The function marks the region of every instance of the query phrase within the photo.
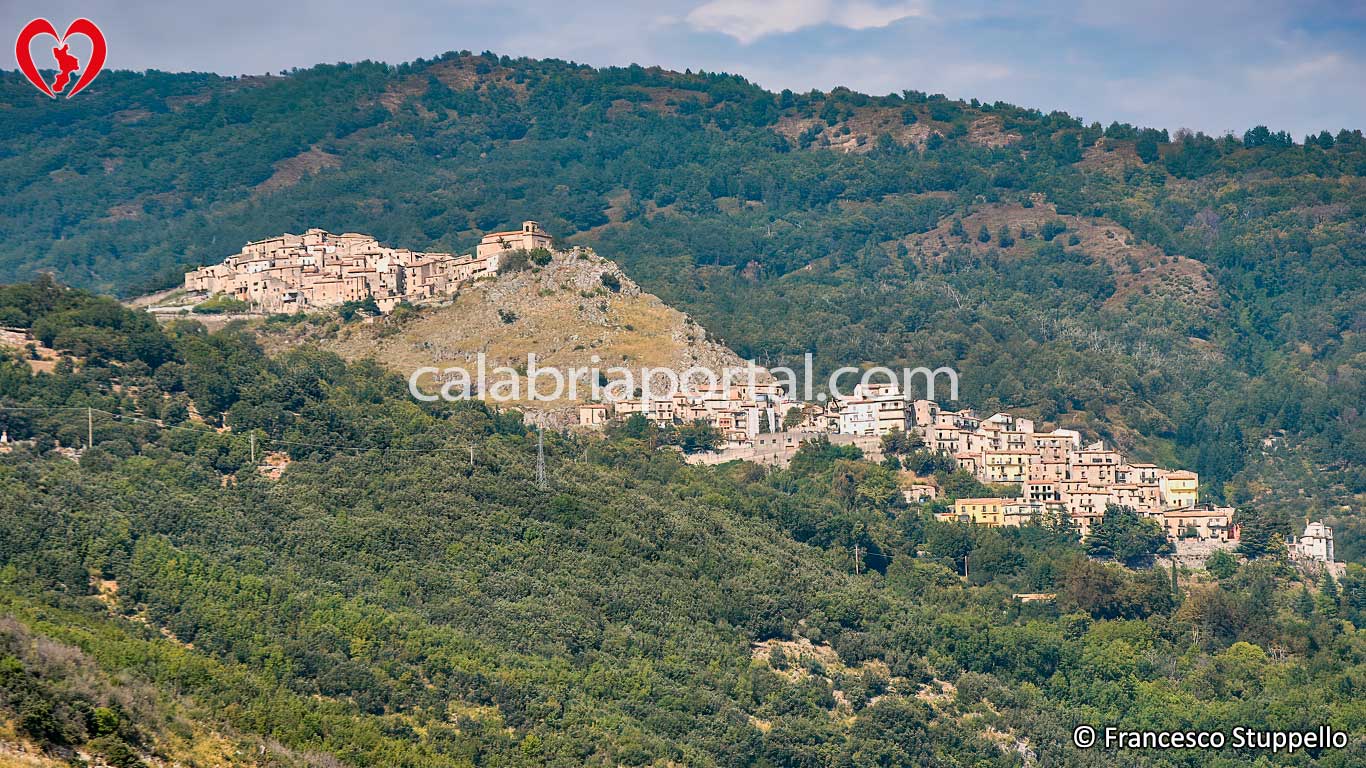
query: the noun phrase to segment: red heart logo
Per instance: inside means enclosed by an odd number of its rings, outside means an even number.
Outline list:
[[[93,81],[102,68],[106,55],[106,44],[104,36],[94,23],[84,18],[74,20],[60,39],[52,25],[47,19],[38,18],[31,21],[21,31],[16,43],[16,57],[20,70],[31,83],[42,92],[53,98],[66,87],[71,75],[79,69],[81,73],[80,78],[67,94],[67,99],[82,90]],[[43,80],[29,50],[31,41],[40,34],[50,36],[59,44],[52,49],[58,65],[58,74],[51,85]],[[67,41],[72,35],[84,35],[92,42],[92,50],[83,70],[77,57],[69,53]]]

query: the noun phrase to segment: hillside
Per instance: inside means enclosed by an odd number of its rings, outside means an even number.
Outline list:
[[[312,227],[365,232],[418,249],[464,252],[484,233],[534,218],[571,244],[593,246],[649,292],[689,315],[741,355],[773,365],[796,362],[808,350],[824,372],[844,364],[952,365],[961,372],[965,405],[1023,410],[1051,421],[1082,423],[1139,455],[1199,470],[1207,498],[1276,509],[1288,523],[1322,515],[1337,523],[1342,554],[1361,557],[1359,510],[1366,499],[1362,318],[1366,316],[1366,142],[1359,131],[1334,127],[1302,140],[1262,128],[1226,138],[1083,121],[1068,115],[907,90],[899,94],[767,92],[735,76],[637,67],[607,68],[462,52],[393,66],[371,63],[328,65],[270,77],[110,72],[58,110],[12,71],[0,76],[0,281],[50,270],[62,281],[127,295],[172,285],[187,265],[216,262],[252,237]]]
[[[54,616],[7,595],[0,598],[0,607],[7,615],[0,620],[0,763],[7,768],[57,768],[106,760],[104,764],[123,767],[153,764],[232,768],[255,765],[308,766],[306,757],[214,723],[211,714],[193,702],[122,672],[107,669],[79,646],[101,633],[106,637],[123,635],[130,649],[138,645],[134,632],[71,613]]]
[[[1253,508],[1241,513],[1247,558],[1212,559],[1205,570],[1131,569],[1090,551],[1065,524],[1001,528],[937,522],[933,505],[907,504],[889,467],[860,460],[855,449],[811,443],[785,468],[691,466],[656,443],[662,430],[621,427],[599,435],[544,431],[545,482],[536,480],[537,437],[516,413],[494,413],[479,403],[415,403],[400,375],[305,346],[266,356],[252,333],[233,325],[215,334],[190,321],[165,326],[112,300],[42,282],[0,288],[0,308],[80,362],[37,374],[16,354],[0,348],[0,424],[25,443],[0,459],[0,750],[42,749],[44,759],[84,753],[122,767],[159,764],[418,768],[836,766],[1147,766],[1175,768],[1249,763],[1248,751],[1075,749],[1069,738],[1078,723],[1179,730],[1241,727],[1306,730],[1326,724],[1351,736],[1346,748],[1253,756],[1261,764],[1347,768],[1366,759],[1360,682],[1366,674],[1366,570],[1353,562],[1338,581],[1296,569],[1276,545],[1286,526]],[[290,456],[283,473],[264,472],[250,457],[258,448]],[[230,431],[194,422],[190,412],[227,412]],[[54,446],[94,441],[75,461]],[[940,471],[943,488],[978,489]]]
[[[616,264],[588,251],[556,253],[551,262],[465,285],[448,304],[377,319],[374,323],[339,326],[326,320],[311,324],[267,327],[262,342],[269,348],[281,350],[312,342],[349,360],[372,359],[404,377],[421,367],[459,367],[474,372],[478,354],[484,354],[489,372],[499,365],[525,370],[529,354],[536,354],[537,365],[561,370],[624,367],[636,374],[643,366],[681,371],[697,365],[720,372],[724,367],[742,368],[743,361],[687,316],[640,289]],[[551,424],[573,424],[573,401],[533,403],[524,398],[521,405],[554,412]],[[589,384],[584,380],[578,401],[588,401]]]
[[[731,75],[604,67],[461,52],[391,67],[373,63],[322,66],[268,78],[108,71],[78,99],[55,108],[14,72],[0,73],[0,221],[0,281],[47,269],[65,282],[128,294],[172,286],[187,265],[212,263],[264,231],[362,231],[421,250],[465,251],[483,234],[532,218],[573,245],[594,246],[649,292],[689,315],[741,355],[772,365],[791,364],[810,350],[822,371],[853,364],[954,366],[962,374],[964,403],[986,410],[1011,409],[1089,428],[1143,457],[1198,469],[1209,498],[1276,509],[1288,523],[1311,515],[1336,521],[1343,555],[1362,556],[1360,509],[1366,498],[1362,317],[1366,317],[1366,141],[1359,130],[1327,130],[1302,142],[1260,128],[1238,138],[1183,134],[910,91],[878,97],[851,92],[771,93]]]

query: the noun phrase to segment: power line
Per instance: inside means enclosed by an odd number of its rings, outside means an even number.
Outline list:
[[[0,406],[0,411],[83,411],[87,413],[88,423],[88,437],[93,445],[93,415],[97,413],[107,416],[116,421],[145,424],[164,430],[177,430],[203,434],[215,431],[211,428],[204,428],[181,425],[168,425],[159,420],[117,413],[97,408],[76,406]],[[260,441],[268,444],[315,448],[362,453],[373,451],[400,453],[434,453],[465,452],[466,448],[439,447],[425,448],[406,448],[366,446],[320,443],[263,436]],[[256,434],[252,432],[247,435],[252,443],[256,443]],[[469,449],[473,453],[473,445]]]
[[[0,410],[23,411],[45,411],[62,410],[87,411],[89,407],[83,406],[0,406]],[[102,413],[111,413],[99,409],[95,409]]]

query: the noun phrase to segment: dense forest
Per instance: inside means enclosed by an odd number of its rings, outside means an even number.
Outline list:
[[[0,289],[0,313],[64,355],[52,370],[35,373],[22,351],[0,357],[0,426],[22,443],[0,463],[0,724],[58,756],[79,750],[130,767],[158,757],[192,765],[516,766],[1105,766],[1361,765],[1366,677],[1366,569],[1353,563],[1342,579],[1304,575],[1286,562],[1275,517],[1244,509],[1245,557],[1212,557],[1207,572],[1119,564],[1152,548],[1123,552],[1119,540],[1081,542],[1066,524],[990,529],[935,522],[929,506],[905,504],[889,466],[862,461],[856,449],[811,443],[786,469],[689,466],[630,421],[600,437],[545,432],[547,482],[535,481],[536,439],[516,412],[494,413],[478,402],[418,404],[400,376],[305,348],[270,358],[241,324],[210,334],[194,319],[160,327],[145,314],[46,279]],[[1355,736],[1348,749],[1285,753],[1075,750],[1069,736],[1078,723],[1164,729],[1333,728]],[[290,460],[281,476],[258,472],[253,450]],[[949,493],[980,490],[939,466]],[[54,449],[92,438],[76,461]],[[222,413],[230,432],[198,419],[194,413]],[[1055,593],[1054,601],[1020,602],[1017,593]],[[906,462],[927,458],[901,445]]]
[[[395,66],[366,62],[256,77],[109,71],[77,99],[51,102],[10,71],[0,75],[0,280],[27,279],[42,269],[68,284],[126,295],[175,284],[188,266],[219,261],[249,239],[312,227],[372,233],[389,244],[466,251],[481,233],[535,218],[564,240],[595,246],[650,291],[691,314],[741,354],[775,365],[811,352],[822,369],[861,363],[953,366],[963,375],[963,403],[985,409],[1010,407],[1114,441],[1139,457],[1198,470],[1208,500],[1264,506],[1290,523],[1321,516],[1337,527],[1342,555],[1362,558],[1363,525],[1353,514],[1366,490],[1362,330],[1366,277],[1366,142],[1359,130],[1328,130],[1302,139],[1262,127],[1222,137],[1095,122],[998,103],[965,102],[911,90],[898,94],[768,92],[735,76],[630,67],[609,69],[464,52]]]

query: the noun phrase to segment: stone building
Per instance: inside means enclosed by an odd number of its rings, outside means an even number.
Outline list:
[[[527,221],[519,231],[490,233],[482,238],[473,257],[434,252],[421,252],[383,246],[372,236],[356,233],[333,234],[321,229],[309,229],[303,235],[285,234],[249,243],[221,263],[194,270],[185,274],[184,285],[187,292],[209,296],[222,294],[249,304],[253,310],[274,313],[291,313],[373,298],[381,311],[389,312],[401,301],[417,303],[446,296],[461,283],[495,274],[509,251],[550,247],[551,239],[536,222]]]
[[[1320,521],[1307,523],[1304,531],[1298,539],[1292,538],[1288,544],[1288,549],[1291,556],[1298,559],[1315,561],[1325,563],[1333,563],[1335,559],[1333,532],[1331,528]]]
[[[548,249],[552,248],[552,239],[536,221],[524,221],[521,229],[501,232],[495,232],[484,235],[476,248],[475,259],[495,258],[507,251],[519,250],[530,251],[540,248]]]

